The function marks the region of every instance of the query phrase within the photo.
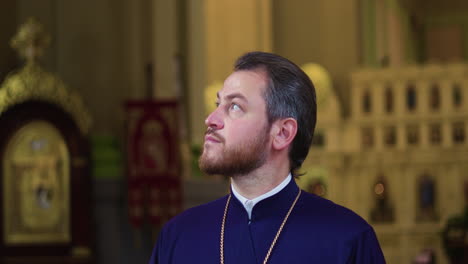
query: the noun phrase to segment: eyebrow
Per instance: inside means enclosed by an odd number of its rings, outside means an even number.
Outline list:
[[[240,93],[232,93],[234,94],[230,94],[224,97],[228,100],[231,100],[235,98],[238,98],[246,102],[248,102],[247,98],[243,95]],[[218,91],[217,94],[217,98],[220,99],[220,96]]]

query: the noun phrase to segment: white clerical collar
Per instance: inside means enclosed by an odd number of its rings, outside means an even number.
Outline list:
[[[251,216],[253,207],[259,202],[278,193],[288,185],[292,178],[292,175],[289,173],[287,177],[277,186],[268,192],[257,197],[253,199],[248,199],[244,197],[234,189],[236,188],[231,184],[232,193],[233,193],[235,197],[239,200],[246,210],[250,220]]]

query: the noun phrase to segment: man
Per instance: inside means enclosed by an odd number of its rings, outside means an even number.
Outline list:
[[[234,71],[225,81],[222,90],[218,92],[217,108],[206,118],[207,131],[202,155],[199,161],[200,168],[207,174],[219,174],[231,178],[231,194],[210,203],[187,210],[167,223],[161,232],[151,257],[150,264],[185,263],[224,263],[228,264],[271,263],[318,263],[322,264],[343,263],[386,263],[373,230],[364,220],[351,211],[332,202],[299,189],[294,180],[298,175],[298,170],[308,154],[316,122],[316,104],[314,87],[307,75],[294,64],[286,59],[274,54],[259,52],[252,52],[244,55],[236,62]]]

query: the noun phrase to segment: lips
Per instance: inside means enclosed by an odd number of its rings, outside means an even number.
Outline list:
[[[220,143],[224,141],[222,137],[214,132],[213,130],[209,129],[208,129],[205,134],[205,143],[207,142]]]
[[[205,138],[205,142],[209,142],[220,143],[221,141],[217,138],[211,135],[206,135]]]

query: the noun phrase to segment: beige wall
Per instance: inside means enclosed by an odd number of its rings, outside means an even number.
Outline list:
[[[355,68],[360,64],[359,0],[354,0],[273,0],[273,22],[274,34],[273,51],[289,58],[300,65],[309,62],[319,63],[331,73],[334,83],[340,97],[346,96],[349,89],[349,82],[348,77],[350,70]]]
[[[191,142],[197,144],[201,144],[206,127],[203,122],[206,117],[204,102],[204,89],[215,82],[222,82],[231,73],[235,59],[245,52],[255,50],[271,51],[272,34],[271,21],[271,0],[240,0],[236,1],[226,0],[195,0],[189,2],[189,41],[188,82],[190,95]]]
[[[16,10],[16,1],[12,0],[4,0],[0,2],[0,82],[2,82],[6,74],[15,66],[17,62],[16,57],[14,52],[11,48],[9,44],[10,39],[14,35],[16,28],[16,21],[17,17]]]
[[[163,14],[170,19],[178,14],[173,10],[169,13],[160,12],[163,6],[158,7],[159,0],[123,1],[102,0],[64,1],[47,0],[43,1],[22,0],[18,2],[18,21],[22,22],[27,16],[36,15],[55,37],[45,59],[47,68],[57,72],[71,88],[78,90],[83,96],[95,119],[95,125],[93,131],[115,133],[122,130],[123,120],[122,104],[126,99],[146,97],[145,65],[156,59],[158,68],[153,70],[159,86],[174,86],[168,78],[173,78],[173,55],[160,52],[165,45],[177,44],[177,35],[165,33],[162,27],[153,26],[161,23],[154,16]],[[330,71],[339,92],[347,91],[347,73],[359,63],[358,0],[347,1],[333,0],[272,0],[242,1],[234,4],[229,1],[188,1],[187,35],[188,77],[190,117],[192,140],[199,141],[204,130],[203,89],[216,79],[223,80],[229,73],[235,58],[243,52],[255,49],[274,51],[291,59],[297,63],[318,62]],[[178,20],[173,18],[169,28],[176,29]],[[168,65],[167,69],[160,69],[164,65]],[[176,48],[171,53],[179,52]]]
[[[128,61],[125,56],[127,51],[125,42],[126,24],[122,3],[109,0],[93,1],[89,0],[81,1],[57,1],[57,21],[56,25],[57,49],[57,71],[67,84],[81,93],[89,106],[94,119],[94,131],[112,133],[122,131],[123,103],[129,96],[131,87],[128,78]]]
[[[143,92],[131,92],[142,90],[142,87],[133,87],[129,80],[129,52],[127,38],[130,30],[127,24],[127,10],[124,5],[125,1],[102,0],[98,1],[87,0],[79,1],[62,1],[46,0],[42,1],[28,0],[16,1],[17,9],[14,30],[30,16],[36,16],[52,36],[52,42],[43,60],[46,69],[57,73],[71,89],[77,90],[83,97],[94,119],[93,133],[123,134],[123,106],[124,100],[137,96]],[[2,34],[2,45],[9,41]],[[6,17],[2,17],[2,26]],[[1,52],[5,52],[5,48],[0,48]]]

